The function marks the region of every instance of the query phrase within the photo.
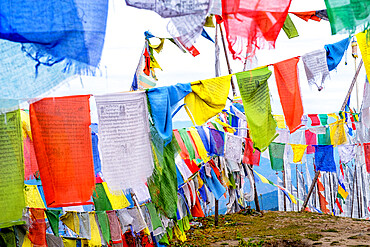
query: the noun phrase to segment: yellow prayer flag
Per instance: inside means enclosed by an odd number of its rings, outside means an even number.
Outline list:
[[[31,208],[45,208],[45,205],[38,190],[37,185],[25,185],[24,191],[25,201],[25,206]]]
[[[64,247],[75,247],[77,246],[77,242],[76,239],[71,239],[62,237],[64,238],[62,238],[63,240]]]
[[[103,182],[102,184],[108,198],[110,202],[113,209],[114,210],[116,210],[128,207],[130,204],[125,196],[122,191],[118,191],[116,195],[116,192],[112,193],[108,187],[106,182]]]
[[[291,193],[287,192],[288,193],[291,200],[294,204],[297,204],[297,202],[295,198]]]
[[[338,192],[344,200],[346,199],[349,193],[343,189],[339,184],[338,187]]]
[[[173,230],[176,237],[178,239],[183,242],[185,242],[187,240],[186,235],[185,233],[181,231],[176,222],[174,225],[174,226]]]
[[[294,156],[293,157],[293,163],[300,163],[302,162],[302,158],[306,149],[308,145],[296,144],[290,144],[292,148]]]
[[[346,132],[345,134],[344,123],[344,119],[341,119],[329,125],[330,127],[330,132],[331,144],[334,146],[341,145],[347,143]]]
[[[369,31],[367,30],[364,32],[358,33],[356,36],[357,40],[361,53],[368,80],[370,83],[370,41],[368,41],[366,36],[367,36]]]
[[[210,159],[210,157],[208,155],[207,150],[206,150],[199,134],[195,127],[190,127],[189,130],[192,137],[195,143],[196,147],[197,150],[200,157],[204,162],[205,163],[209,161]]]
[[[60,217],[60,219],[64,224],[78,235],[79,235],[79,219],[77,214],[78,213],[74,211],[70,211]]]
[[[227,132],[230,133],[234,133],[236,132],[235,128],[234,128],[228,124],[221,121],[220,119],[216,118],[215,117],[215,122],[219,124],[223,127],[225,127]]]
[[[277,127],[281,129],[286,129],[285,120],[284,115],[273,115],[274,118],[277,123]]]
[[[200,175],[198,172],[197,176],[199,188],[203,188],[202,187],[204,183],[200,176]]]
[[[32,141],[32,136],[30,124],[30,118],[28,113],[27,113],[23,110],[21,110],[20,113],[21,118],[22,126],[23,139],[26,139],[28,135]]]
[[[336,121],[340,120],[339,119],[338,115],[335,113],[331,113],[327,114],[329,116],[327,117],[331,117],[335,118]]]
[[[27,232],[24,238],[23,242],[22,247],[34,247],[33,243],[31,241],[28,236],[30,234]]]
[[[91,231],[91,238],[88,242],[89,247],[100,247],[101,245],[101,238],[98,227],[97,222],[96,224],[95,212],[89,212],[89,219]]]
[[[263,183],[270,184],[269,180],[268,180],[263,176],[255,171],[252,172],[256,173]]]
[[[186,110],[188,114],[192,120],[194,124],[198,125],[202,125],[209,119],[217,114],[223,110],[225,106],[230,87],[230,80],[232,75],[225,76],[204,80],[196,81],[191,83],[192,92],[185,97],[184,102],[186,105]]]
[[[164,44],[165,39],[163,38],[158,38],[160,39],[160,43],[158,45],[154,45],[149,43],[149,46],[154,49],[157,53],[160,53],[162,51]]]

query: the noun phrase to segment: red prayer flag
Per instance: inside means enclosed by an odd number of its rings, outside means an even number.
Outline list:
[[[196,164],[194,160],[186,159],[184,159],[184,161],[187,166],[192,173],[193,174],[199,171],[199,167]]]
[[[319,179],[317,180],[318,190],[321,191],[325,191],[325,189],[323,185]]]
[[[273,1],[269,0],[222,0],[222,6],[223,16],[229,50],[232,54],[234,59],[242,59],[254,56],[256,48],[260,49],[266,47],[272,48],[275,46],[275,42],[288,14],[288,10],[290,6],[291,0],[277,0]]]
[[[305,130],[305,133],[306,145],[308,145],[306,151],[307,154],[310,154],[315,153],[315,147],[312,145],[317,145],[317,139],[316,134],[312,132],[309,130]]]
[[[369,174],[370,172],[370,143],[363,143],[364,151],[366,165],[366,169]]]
[[[261,154],[259,150],[253,148],[253,143],[251,139],[249,138],[245,138],[245,146],[243,158],[243,163],[252,165],[259,166],[260,158],[260,154]]]
[[[173,133],[176,139],[176,140],[178,143],[181,150],[180,154],[181,158],[185,160],[185,159],[189,159],[189,155],[188,150],[187,150],[185,145],[178,131],[179,130],[173,130]]]
[[[46,225],[44,211],[46,209],[41,209],[31,208],[29,209],[30,215],[30,224],[29,233],[28,237],[34,246],[43,247],[47,247],[46,236]]]
[[[318,117],[318,114],[308,114],[308,116],[311,120],[311,126],[316,126],[320,125],[320,121]]]
[[[291,13],[302,19],[306,21],[306,22],[311,19],[312,20],[320,22],[321,20],[322,19],[317,16],[316,15],[316,11],[308,11],[304,12],[289,12]]]
[[[343,213],[343,210],[337,197],[336,200],[337,201],[335,201],[341,213]]]
[[[197,146],[196,146],[193,138],[191,134],[190,135],[190,131],[187,131],[187,133],[189,137],[193,147],[195,156],[196,159],[200,159],[200,157],[198,153]]]
[[[199,198],[198,199],[198,195],[196,195],[196,200],[195,204],[191,209],[191,215],[194,217],[205,217],[204,212],[203,213],[202,209]]]
[[[298,75],[297,64],[299,60],[298,56],[290,59],[279,62],[274,64],[274,70],[278,91],[284,114],[286,123],[290,131],[293,132],[301,126],[301,120],[303,113],[303,108]]]
[[[331,212],[330,211],[327,207],[328,203],[324,196],[320,193],[322,192],[317,193],[319,194],[320,207],[322,212],[327,214]]]
[[[92,196],[95,185],[95,181],[92,150],[90,126],[91,122],[90,118],[89,95],[75,96],[51,98],[45,98],[30,105],[30,113],[31,127],[39,170],[46,201],[48,207],[60,207],[89,204],[93,202],[88,202]]]

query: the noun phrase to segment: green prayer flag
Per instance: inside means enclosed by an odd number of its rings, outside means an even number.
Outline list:
[[[61,214],[62,210],[55,210],[47,209],[45,212],[48,220],[50,224],[52,230],[55,236],[59,237],[59,215]]]
[[[271,165],[271,168],[276,171],[283,171],[284,169],[284,156],[285,144],[281,143],[276,143],[272,142],[269,146],[269,153]]]
[[[16,239],[15,235],[14,230],[13,228],[2,228],[4,229],[0,229],[0,246],[13,247],[17,247],[16,243]]]
[[[102,183],[97,183],[96,185],[96,189],[93,193],[93,199],[96,211],[106,211],[113,210],[113,209],[109,200],[104,189],[104,187]]]
[[[319,120],[320,118],[321,125],[325,126],[326,125],[328,124],[327,120],[328,122],[328,115],[326,114],[318,114]]]
[[[155,207],[153,203],[147,203],[146,206],[149,212],[153,229],[154,230],[155,230],[160,227],[162,227],[162,224],[160,219],[156,211]]]
[[[105,211],[96,211],[96,216],[97,214],[99,224],[101,231],[102,234],[104,239],[108,244],[111,238],[110,230],[109,221],[108,217]]]
[[[187,150],[188,150],[190,160],[196,159],[195,158],[195,154],[194,149],[189,136],[186,130],[186,129],[182,128],[184,129],[179,129],[178,131],[185,145]]]
[[[298,32],[292,20],[288,14],[284,23],[283,27],[282,27],[285,33],[289,39],[294,38],[299,36]]]
[[[330,130],[330,128],[326,128],[326,133],[324,134],[320,134],[316,135],[318,136],[318,145],[331,145]]]
[[[271,76],[272,72],[266,67],[262,68],[238,73],[234,74],[236,76],[244,106],[246,118],[249,126],[251,138],[254,144],[254,148],[262,152],[266,150],[269,145],[277,136],[276,129],[277,125],[271,113],[270,95],[267,80]]]
[[[23,149],[22,132],[20,114],[20,110],[15,111],[0,115],[0,192],[0,228],[4,228],[25,223],[21,219],[23,210],[25,206],[25,202],[23,188],[24,190],[24,172]]]
[[[228,177],[230,182],[230,186],[234,189],[236,189],[235,179],[234,178],[233,173],[228,173]]]
[[[343,30],[346,30],[351,32],[355,32],[357,27],[360,27],[362,32],[370,26],[370,0],[325,0],[327,12],[331,27],[331,31],[333,35]]]

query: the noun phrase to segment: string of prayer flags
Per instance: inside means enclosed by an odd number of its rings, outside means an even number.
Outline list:
[[[366,72],[368,81],[370,81],[370,41],[368,40],[369,35],[369,31],[367,30],[364,32],[363,32],[356,34],[357,42],[359,46],[364,64],[364,65]]]
[[[246,164],[252,165],[259,166],[260,158],[261,154],[258,150],[253,148],[253,143],[251,139],[249,138],[245,138],[245,143],[243,159],[243,163]]]
[[[93,192],[95,185],[95,181],[90,129],[90,116],[89,95],[82,96],[73,96],[53,98],[45,98],[30,105],[30,111],[32,131],[40,174],[47,206],[52,207],[70,206],[88,204]]]
[[[285,144],[280,143],[276,143],[272,142],[269,146],[269,154],[271,165],[272,170],[279,171],[283,171],[284,169],[284,158]]]
[[[367,173],[370,173],[370,143],[363,143],[364,152],[365,158],[366,167]]]
[[[22,149],[23,144],[22,139],[21,118],[19,110],[0,115],[0,192],[0,213],[0,228],[4,228],[19,224],[23,224],[25,222],[21,221],[23,209],[25,205],[24,192],[23,193],[24,183],[23,156]]]
[[[262,152],[266,149],[273,140],[277,137],[276,130],[277,125],[271,113],[271,107],[269,90],[267,80],[271,76],[272,72],[266,67],[262,68],[238,73],[235,74],[236,76],[244,106],[246,118],[249,126],[250,135],[256,149]]]
[[[327,63],[326,53],[326,49],[320,49],[305,54],[302,56],[302,60],[304,65],[306,75],[309,85],[316,85],[319,91],[321,91],[323,87],[324,82],[329,75],[329,71]]]
[[[305,134],[306,144],[308,145],[306,151],[307,154],[311,154],[315,152],[315,149],[313,145],[317,145],[317,143],[316,134],[311,132],[310,130],[305,130]]]
[[[153,117],[154,124],[160,136],[164,141],[166,145],[171,142],[172,138],[172,115],[174,111],[177,104],[188,94],[192,92],[192,89],[190,83],[181,84],[180,83],[171,86],[163,87],[158,87],[150,89],[147,92],[148,99],[151,107],[150,108],[152,119]]]
[[[336,172],[336,167],[334,159],[333,148],[333,146],[329,145],[315,145],[315,161],[316,169],[317,171]]]
[[[327,63],[329,71],[331,71],[336,68],[339,64],[344,54],[348,47],[350,42],[350,38],[346,38],[338,42],[332,44],[328,44],[324,46],[324,47],[326,51],[327,59]]]
[[[211,79],[196,81],[191,83],[192,92],[188,94],[185,98],[184,102],[186,105],[186,110],[189,116],[192,120],[194,125],[203,125],[206,121],[220,112],[225,108],[226,101],[229,93],[230,85],[231,75],[226,76],[213,78]]]
[[[291,0],[282,0],[274,1],[273,5],[271,1],[265,0],[237,1],[239,0],[226,0],[222,2],[222,15],[224,22],[229,49],[234,59],[243,59],[246,57],[253,57],[257,48],[259,49],[267,47],[271,48],[275,46],[275,42],[288,14],[288,10],[290,6]]]
[[[293,152],[293,163],[302,163],[302,159],[306,149],[307,145],[297,144],[290,144],[292,148]]]
[[[47,218],[51,228],[55,236],[59,237],[59,215],[61,214],[62,210],[56,210],[46,209],[45,213],[46,213]]]
[[[331,27],[331,32],[333,35],[343,30],[349,31],[351,32],[355,32],[357,27],[367,27],[370,23],[370,11],[368,8],[368,2],[366,1],[354,0],[356,1],[338,0],[325,0],[325,3]]]
[[[330,133],[331,143],[334,147],[335,146],[341,145],[347,143],[347,139],[345,130],[344,125],[344,119],[342,119],[330,124]]]
[[[99,126],[100,147],[102,164],[102,172],[105,180],[112,191],[119,191],[131,188],[138,191],[143,188],[148,177],[151,176],[153,169],[153,159],[149,136],[149,130],[147,101],[145,92],[128,92],[124,93],[111,94],[99,96],[95,96],[98,114]]]
[[[45,213],[44,215],[45,209],[41,209],[31,208],[29,209],[30,217],[30,222],[29,233],[28,237],[31,241],[34,246],[47,247],[46,238],[46,230]]]
[[[320,22],[321,20],[321,18],[316,15],[316,11],[306,11],[304,12],[289,12],[306,21],[311,20]]]
[[[299,36],[298,32],[292,20],[288,14],[285,21],[283,26],[282,28],[285,33],[289,39],[294,38]]]
[[[301,120],[303,113],[303,108],[300,89],[297,64],[299,60],[298,56],[290,59],[279,62],[274,64],[274,72],[279,95],[283,110],[285,118],[286,123],[291,133],[301,126]]]
[[[131,90],[134,91],[143,89],[152,88],[156,86],[156,78],[154,74],[154,69],[151,69],[151,60],[150,55],[148,51],[148,45],[149,41],[145,39],[145,42],[143,50],[141,53],[138,65],[136,69],[131,87]]]

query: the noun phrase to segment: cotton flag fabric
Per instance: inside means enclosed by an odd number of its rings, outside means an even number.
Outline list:
[[[304,20],[307,22],[308,20],[312,20],[320,22],[321,20],[322,19],[317,16],[316,15],[316,11],[307,11],[303,12],[288,12],[291,13]]]
[[[284,115],[273,115],[274,118],[277,124],[277,127],[280,129],[285,129],[286,127],[285,122]]]
[[[360,49],[366,72],[368,81],[370,81],[370,42],[368,36],[369,38],[369,32],[367,29],[367,31],[360,33],[359,32],[356,36],[358,44]]]
[[[99,126],[99,143],[102,166],[102,173],[107,184],[112,191],[119,191],[131,188],[138,190],[143,187],[146,182],[147,178],[151,176],[153,169],[153,162],[149,136],[149,131],[147,101],[145,92],[130,92],[95,96],[98,114]]]
[[[316,134],[312,132],[309,130],[305,130],[305,134],[306,144],[308,145],[306,151],[307,154],[311,154],[315,152],[315,149],[313,145],[317,145],[317,139]]]
[[[73,96],[54,98],[45,98],[30,105],[30,110],[32,133],[34,140],[36,155],[47,206],[50,207],[58,207],[88,204],[93,192],[95,185],[95,181],[90,129],[90,116],[89,95],[83,96]]]
[[[186,110],[189,116],[193,121],[193,123],[197,125],[203,125],[206,121],[220,112],[224,109],[229,92],[230,86],[231,74],[226,76],[192,82],[191,85],[192,92],[188,94],[185,98],[184,102],[186,105]]]
[[[330,124],[330,133],[331,143],[334,147],[335,146],[341,145],[347,143],[346,133],[345,130],[344,126],[345,124],[344,119],[342,119]]]
[[[282,27],[284,31],[289,39],[300,36],[299,35],[298,32],[293,22],[288,14],[284,23],[283,27]]]
[[[166,87],[161,87],[149,89],[147,93],[149,102],[151,106],[151,114],[156,128],[160,136],[164,141],[166,145],[171,142],[172,138],[172,114],[174,111],[177,104],[188,94],[192,92],[190,82],[185,84],[178,84]]]
[[[232,161],[239,163],[241,162],[242,154],[242,150],[243,138],[229,133],[226,133],[225,136],[225,140],[224,157],[229,160]]]
[[[276,171],[283,171],[284,169],[284,158],[285,144],[280,143],[276,143],[272,142],[269,146],[269,153],[271,165],[271,168]]]
[[[309,85],[316,85],[320,91],[322,89],[324,82],[329,75],[329,71],[327,63],[326,53],[326,49],[320,49],[305,54],[302,56],[302,60],[304,65],[306,75]]]
[[[320,121],[317,114],[308,114],[308,116],[311,120],[311,126],[318,126],[320,125]]]
[[[243,159],[243,163],[246,164],[259,166],[260,158],[261,154],[260,151],[257,150],[253,148],[253,143],[251,139],[249,138],[245,138],[245,143]]]
[[[45,208],[45,206],[38,189],[37,187],[39,186],[35,185],[26,185],[26,183],[24,187],[25,201],[25,206],[31,208]]]
[[[325,48],[327,55],[327,63],[329,71],[331,71],[337,67],[341,60],[344,54],[348,47],[350,42],[350,38],[346,38],[338,42],[332,44],[328,44],[323,47]]]
[[[292,148],[293,152],[293,163],[302,163],[302,159],[304,154],[307,147],[307,145],[297,144],[290,144]]]
[[[249,126],[251,139],[253,140],[254,146],[257,149],[262,152],[266,149],[273,140],[277,137],[276,130],[277,125],[271,113],[271,107],[269,90],[267,80],[271,76],[272,72],[266,67],[262,68],[235,74],[237,79],[245,111],[246,118]]]
[[[370,143],[365,143],[363,144],[365,159],[367,173],[370,173]]]
[[[19,110],[0,115],[0,191],[1,189],[0,198],[0,209],[2,213],[0,215],[0,228],[4,228],[23,223],[20,219],[22,218],[22,212],[25,205],[24,192],[23,194],[24,183],[24,179],[22,138],[21,119]]]
[[[321,171],[332,172],[336,172],[336,167],[334,159],[333,146],[329,145],[315,145],[315,160],[316,170]]]
[[[343,145],[340,145],[337,147],[339,156],[342,163],[345,164],[349,163],[355,156],[355,145],[353,144],[347,144]]]
[[[237,0],[226,0],[222,2],[222,14],[224,22],[229,50],[233,56],[234,59],[243,59],[248,56],[254,56],[255,50],[267,47],[267,48],[271,48],[275,46],[275,42],[279,33],[283,26],[288,14],[288,10],[290,6],[291,0],[280,0],[276,1],[262,0],[241,1]]]
[[[276,82],[280,99],[282,105],[286,123],[290,131],[293,132],[301,126],[301,120],[303,113],[303,107],[302,103],[300,87],[299,83],[297,63],[299,62],[299,58],[295,57],[290,59],[279,62],[274,64],[274,70]]]
[[[325,0],[325,3],[331,27],[331,32],[333,35],[338,33],[344,30],[346,31],[355,32],[357,28],[363,28],[367,27],[370,23],[370,15],[369,2],[366,0],[363,1],[359,0],[347,1],[349,0]]]
[[[61,214],[62,210],[53,210],[47,209],[45,212],[51,228],[55,236],[59,237],[59,215]]]
[[[41,209],[31,208],[29,209],[30,217],[30,224],[28,237],[31,241],[34,246],[43,247],[47,247],[46,238],[46,230],[45,213],[45,209]]]

